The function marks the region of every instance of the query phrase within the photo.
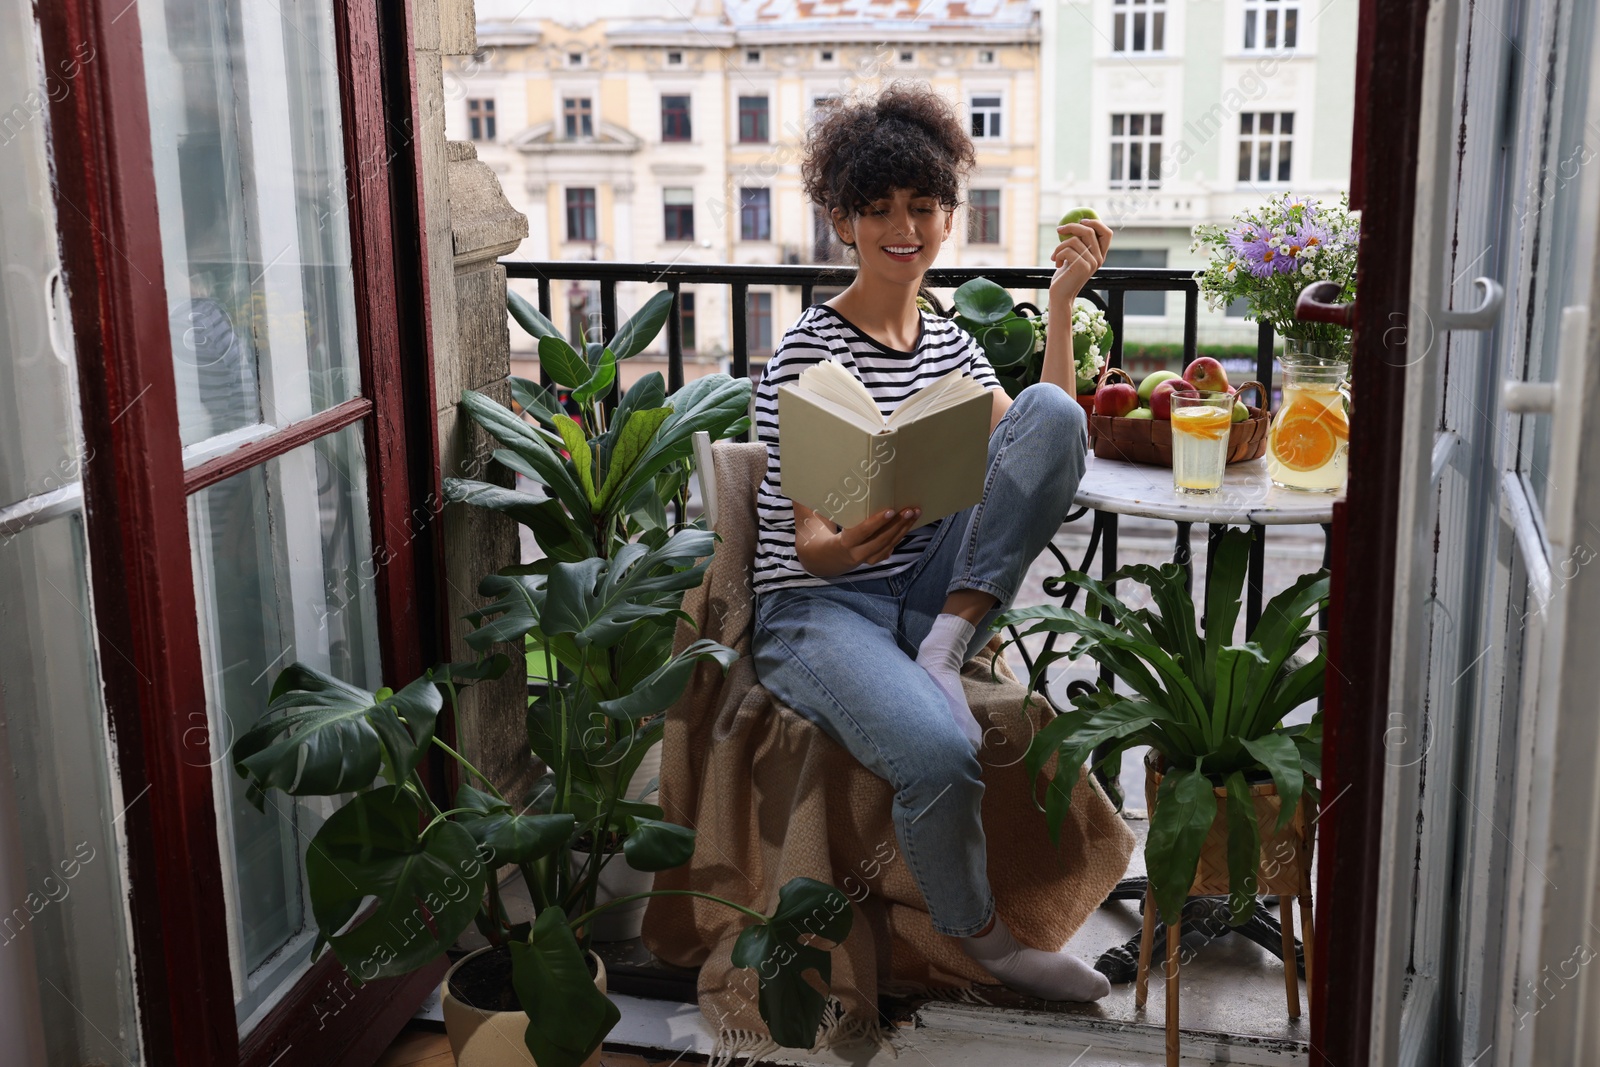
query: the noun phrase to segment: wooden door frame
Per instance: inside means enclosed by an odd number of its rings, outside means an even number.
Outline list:
[[[1361,0],[1351,205],[1362,211],[1352,374],[1360,394],[1360,417],[1352,422],[1347,499],[1335,505],[1331,552],[1334,577],[1331,606],[1315,938],[1313,953],[1311,1060],[1313,1067],[1364,1067],[1370,1062],[1378,925],[1385,771],[1384,736],[1390,688],[1401,469],[1408,331],[1411,327],[1412,252],[1428,0],[1388,0],[1380,7],[1376,0]]]
[[[226,1067],[280,1063],[369,1064],[438,981],[444,961],[410,975],[353,989],[330,953],[313,966],[241,1045],[235,1020],[212,776],[208,723],[188,531],[188,494],[241,468],[268,460],[340,426],[364,423],[384,677],[413,678],[438,655],[440,634],[438,480],[417,96],[410,5],[368,0],[334,0],[363,399],[278,431],[235,462],[184,474],[139,23],[131,0],[56,0],[36,5],[46,70],[59,73],[67,91],[49,94],[55,205],[78,364],[86,521],[100,665],[122,796],[143,1062],[180,1067]]]

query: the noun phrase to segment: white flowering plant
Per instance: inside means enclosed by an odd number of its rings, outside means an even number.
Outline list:
[[[979,277],[960,286],[953,295],[953,320],[976,339],[985,352],[1008,394],[1014,397],[1027,386],[1040,381],[1048,327],[1048,312],[1038,311],[1027,305],[1018,306],[1000,285]],[[1073,342],[1077,393],[1092,393],[1112,345],[1113,335],[1100,308],[1082,296],[1076,302],[1072,318]]]
[[[1209,254],[1209,262],[1195,277],[1210,309],[1219,311],[1241,297],[1249,302],[1249,319],[1268,323],[1279,336],[1304,342],[1332,344],[1344,349],[1350,334],[1344,326],[1296,321],[1295,308],[1301,290],[1315,280],[1333,281],[1340,285],[1339,303],[1354,300],[1360,222],[1349,212],[1347,196],[1342,195],[1334,205],[1287,192],[1271,198],[1257,210],[1239,214],[1223,225],[1203,224],[1195,227],[1191,251]]]

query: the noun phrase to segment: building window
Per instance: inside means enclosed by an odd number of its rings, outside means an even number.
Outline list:
[[[1161,173],[1161,154],[1162,114],[1112,114],[1111,122],[1110,186],[1114,188],[1159,188]]]
[[[760,354],[764,356],[771,354],[773,342],[772,329],[772,306],[773,300],[771,292],[749,292],[747,298],[746,333],[747,355]]]
[[[683,352],[694,352],[696,347],[695,293],[688,291],[680,290],[678,298],[681,343]]]
[[[771,239],[771,213],[770,188],[741,188],[739,192],[740,200],[740,239],[746,241],[766,241]]]
[[[663,190],[664,212],[664,240],[669,241],[693,241],[694,235],[693,189],[689,188],[667,188]]]
[[[970,244],[1000,244],[1000,190],[972,189],[969,198],[967,238]]]
[[[593,136],[593,120],[591,99],[586,97],[570,97],[563,100],[563,108],[565,135],[567,139],[587,138]]]
[[[1244,0],[1243,48],[1250,51],[1263,50],[1293,49],[1297,42],[1298,4],[1284,0]]]
[[[680,51],[669,51],[666,55],[666,64],[675,66],[682,65],[683,59],[683,53]]]
[[[978,63],[985,65],[993,65],[996,61],[996,52],[992,49],[980,49],[978,53]]]
[[[819,62],[825,64],[830,64],[834,62],[835,54],[832,49],[823,49],[819,51]]]
[[[901,51],[899,54],[899,62],[903,64],[910,64],[914,63],[915,56],[913,51]]]
[[[1118,268],[1165,268],[1168,264],[1168,253],[1166,249],[1113,249],[1107,252],[1104,266]],[[1161,291],[1151,292],[1127,291],[1124,297],[1124,313],[1129,316],[1165,316],[1167,293]]]
[[[748,49],[745,53],[745,62],[752,65],[761,63],[761,51],[758,49]]]
[[[999,95],[972,96],[970,109],[971,117],[971,136],[976,139],[992,139],[1001,137],[1002,100]]]
[[[1240,114],[1240,135],[1238,165],[1238,181],[1243,182],[1287,182],[1291,180],[1292,144],[1294,112],[1276,112],[1248,113]]]
[[[1164,0],[1113,0],[1112,51],[1159,52],[1164,51],[1164,26],[1166,7]]]
[[[467,113],[469,129],[469,138],[474,141],[492,141],[496,139],[495,100],[486,98],[467,99]]]
[[[739,142],[744,143],[766,143],[769,138],[768,109],[768,97],[764,95],[738,97],[738,120]]]
[[[566,55],[568,67],[582,67],[584,64],[584,58],[582,53],[578,52],[570,52]]]
[[[662,141],[667,142],[687,142],[691,140],[690,95],[662,95],[661,103]]]
[[[593,242],[597,240],[596,227],[595,188],[570,188],[566,189],[567,240],[577,242]]]

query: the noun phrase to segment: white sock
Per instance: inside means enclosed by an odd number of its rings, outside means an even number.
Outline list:
[[[975,632],[975,625],[953,614],[943,613],[936,618],[927,636],[919,647],[916,662],[928,673],[945,697],[950,715],[975,750],[981,747],[983,734],[966,701],[960,675],[967,648]]]
[[[993,926],[987,934],[959,939],[962,948],[970,957],[984,966],[1000,983],[1013,990],[1043,999],[1086,1002],[1101,999],[1110,993],[1109,979],[1086,963],[1064,952],[1047,952],[1020,945],[997,914]]]

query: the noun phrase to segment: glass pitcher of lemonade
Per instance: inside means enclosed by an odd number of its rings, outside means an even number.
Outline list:
[[[1343,387],[1348,371],[1347,362],[1288,342],[1281,363],[1283,371],[1282,401],[1269,429],[1266,454],[1267,470],[1275,486],[1304,492],[1336,493],[1344,489],[1347,471],[1349,428]]]

